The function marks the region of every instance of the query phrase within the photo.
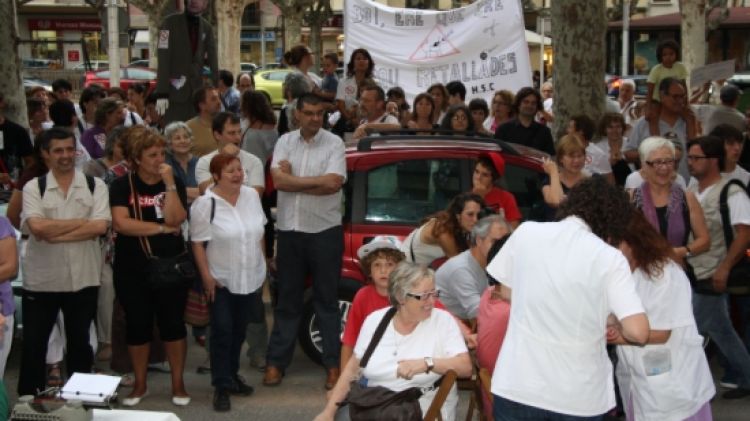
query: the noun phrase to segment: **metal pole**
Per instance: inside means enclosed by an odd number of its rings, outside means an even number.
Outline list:
[[[622,48],[621,71],[621,76],[628,75],[629,53],[629,32],[630,10],[630,0],[624,0],[623,3],[622,36]]]
[[[119,32],[117,15],[118,13],[118,0],[109,0],[107,7],[108,30],[107,34],[108,38],[108,51],[110,74],[110,87],[120,87],[120,63],[119,40]]]
[[[544,17],[540,15],[540,39],[541,37],[540,44],[540,90],[541,88],[541,84],[543,84],[545,80],[544,54],[545,50],[545,30]]]
[[[265,69],[266,63],[266,49],[265,32],[265,28],[263,12],[263,8],[262,6],[263,2],[259,2],[260,28],[260,37],[261,55],[261,59],[260,66]]]

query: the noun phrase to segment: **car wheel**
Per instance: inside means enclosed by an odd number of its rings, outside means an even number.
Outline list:
[[[322,364],[322,340],[316,319],[317,319],[314,308],[311,294],[304,305],[302,321],[298,335],[300,345],[307,356],[312,360],[318,364]],[[338,304],[341,321],[341,335],[343,335],[344,329],[356,290],[352,288],[344,288],[340,287]]]

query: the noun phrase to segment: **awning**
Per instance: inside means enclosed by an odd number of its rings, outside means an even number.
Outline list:
[[[630,29],[636,29],[680,28],[681,18],[680,13],[672,13],[668,14],[632,19],[630,21]],[[750,26],[750,7],[729,7],[729,17],[720,23],[719,27],[722,28],[742,26]],[[608,23],[608,28],[622,28],[622,20]],[[717,18],[719,10],[714,8],[710,18]]]
[[[150,35],[148,30],[138,30],[135,37],[134,44],[141,44],[148,45],[150,40]]]
[[[542,42],[542,36],[534,31],[525,30],[525,37],[528,44],[533,45],[540,45]],[[553,40],[545,35],[544,40],[544,45],[551,45]]]

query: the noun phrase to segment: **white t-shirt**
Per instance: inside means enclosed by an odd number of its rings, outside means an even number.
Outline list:
[[[646,310],[651,330],[671,330],[670,339],[664,344],[654,344],[643,347],[631,346],[616,346],[619,360],[616,371],[623,402],[629,402],[632,396],[634,414],[628,418],[646,421],[678,421],[686,419],[697,412],[715,393],[715,387],[702,345],[703,339],[698,332],[692,309],[692,292],[690,284],[682,268],[671,260],[664,266],[662,275],[653,279],[640,269],[636,270],[633,275],[636,290]],[[655,356],[663,356],[665,363],[654,361]],[[648,372],[662,372],[648,376]]]
[[[748,198],[747,194],[737,193],[737,194],[728,194],[727,204],[729,208],[729,212],[730,220],[732,225],[750,225],[750,198]],[[708,187],[700,193],[696,180],[695,184],[691,183],[690,190],[694,192],[699,202],[703,203],[705,197],[712,189],[716,188],[717,184]]]
[[[742,182],[746,187],[750,182],[750,173],[740,166],[736,165],[735,169],[730,173],[722,173],[723,177],[731,179],[736,179]]]
[[[367,378],[367,386],[382,386],[394,391],[401,391],[411,387],[431,387],[441,376],[434,372],[417,374],[410,380],[396,377],[398,361],[410,359],[421,359],[425,357],[442,358],[450,358],[468,352],[463,338],[455,320],[447,311],[434,308],[429,318],[419,323],[412,333],[404,336],[396,332],[392,320],[389,324],[363,372],[363,376]],[[354,354],[358,359],[362,358],[378,325],[387,311],[389,307],[370,313],[364,321],[354,349]],[[458,396],[454,385],[440,412],[444,420],[454,420]],[[427,410],[435,394],[434,390],[422,395],[419,399],[423,414]]]
[[[584,170],[590,174],[598,174],[605,175],[613,172],[609,159],[609,154],[605,152],[593,142],[590,142],[586,148],[586,153]]]
[[[233,294],[247,294],[257,291],[263,284],[266,273],[266,264],[261,247],[266,219],[256,190],[246,186],[241,186],[240,194],[234,207],[209,189],[191,205],[190,233],[192,242],[208,242],[206,253],[211,275]],[[214,220],[210,221],[212,197],[215,201]]]
[[[489,274],[512,290],[511,312],[508,330],[492,378],[491,393],[522,404],[573,416],[594,416],[602,414],[615,406],[612,365],[607,355],[605,342],[607,317],[611,312],[619,319],[645,312],[635,291],[629,266],[622,253],[594,235],[584,221],[576,217],[569,217],[559,222],[548,223],[526,222],[519,226],[487,268]]]
[[[355,77],[347,77],[341,80],[340,79],[337,86],[337,90],[335,99],[344,101],[345,106],[347,109],[352,107],[358,104],[357,96],[358,90],[357,83]]]
[[[265,188],[264,166],[260,159],[244,150],[239,150],[239,157],[244,173],[244,178],[243,185],[250,187],[258,187]],[[199,158],[196,165],[195,174],[197,183],[200,184],[206,181],[212,180],[209,168],[211,159],[218,154],[218,149],[212,152]]]
[[[627,176],[624,187],[626,189],[634,189],[639,187],[643,184],[644,180],[642,175],[639,171],[635,171]],[[675,182],[684,190],[686,189],[686,183],[684,178],[680,174],[676,174]]]

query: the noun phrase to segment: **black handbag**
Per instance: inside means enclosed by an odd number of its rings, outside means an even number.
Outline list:
[[[737,264],[734,265],[730,271],[727,282],[727,293],[737,295],[750,295],[750,259],[746,253]],[[729,214],[728,199],[728,190],[731,185],[736,185],[740,187],[745,191],[746,187],[740,181],[732,179],[723,188],[720,194],[719,205],[726,247],[728,250],[733,241],[734,237]]]
[[[186,287],[193,284],[199,276],[198,272],[192,257],[183,241],[183,250],[180,254],[170,257],[161,257],[153,255],[148,238],[140,236],[138,238],[142,249],[147,258],[148,263],[147,272],[147,281],[152,289],[166,289],[178,287]],[[139,198],[137,191],[134,186],[132,172],[129,176],[130,187],[133,195],[133,202],[132,206],[134,213],[135,219],[143,221]]]
[[[400,392],[396,392],[381,386],[368,387],[362,384],[361,380],[354,380],[351,384],[349,393],[344,401],[338,404],[342,406],[349,405],[349,418],[353,421],[374,421],[378,420],[389,421],[413,421],[422,420],[422,413],[418,400],[422,394],[422,389],[415,387],[409,388]],[[382,337],[387,326],[396,312],[396,307],[391,307],[386,313],[377,328],[360,362],[360,370],[365,368],[375,348]]]

